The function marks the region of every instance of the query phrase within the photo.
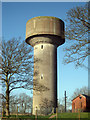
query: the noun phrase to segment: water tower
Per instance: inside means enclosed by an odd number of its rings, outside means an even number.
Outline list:
[[[36,109],[42,114],[44,110],[45,115],[46,113],[49,114],[52,110],[52,108],[56,108],[57,106],[57,47],[65,42],[64,29],[64,22],[60,19],[55,17],[47,16],[38,16],[40,17],[35,17],[26,22],[26,42],[29,44],[34,47],[34,69],[33,86],[33,114],[35,114]]]

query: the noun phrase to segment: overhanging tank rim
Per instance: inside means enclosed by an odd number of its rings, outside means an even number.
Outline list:
[[[49,34],[35,34],[37,35],[30,36],[25,39],[25,42],[30,45],[32,44],[29,44],[29,40],[34,37],[40,36],[44,36],[48,35],[53,36],[61,37],[61,36]],[[65,38],[60,39],[62,40],[62,43],[60,45],[64,44],[65,42]],[[58,44],[58,46],[59,46],[59,45]]]

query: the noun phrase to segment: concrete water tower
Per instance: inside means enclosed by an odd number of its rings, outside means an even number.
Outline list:
[[[38,16],[40,17],[35,17],[29,20],[26,24],[26,42],[32,46],[34,47],[34,69],[33,86],[33,114],[35,114],[35,110],[37,107],[37,109],[41,115],[44,111],[45,115],[47,112],[47,114],[51,112],[52,108],[56,108],[57,106],[57,47],[65,42],[64,29],[64,22],[60,19],[55,17],[45,16]]]

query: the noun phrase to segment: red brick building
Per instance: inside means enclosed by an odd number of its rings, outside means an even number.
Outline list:
[[[90,96],[84,94],[80,94],[80,95],[73,99],[72,102],[72,112],[78,112],[78,110],[82,111],[83,112],[90,112]]]

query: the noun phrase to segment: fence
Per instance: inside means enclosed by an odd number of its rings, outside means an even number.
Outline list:
[[[37,109],[36,108],[35,114],[35,118],[33,119],[37,120],[38,116],[41,115],[39,116],[44,116],[48,115],[48,112],[50,116],[51,114],[50,119],[54,117],[56,117],[56,120],[57,120],[58,111],[57,107],[56,109],[52,108],[53,109],[49,108],[45,109],[46,108],[42,108],[41,111]],[[13,113],[10,113],[10,115],[16,115],[16,118],[12,118],[12,119],[11,118],[7,118],[2,115],[2,119],[0,120],[14,120],[14,119],[17,120],[24,120],[24,119],[20,118],[22,119],[18,118],[19,115],[32,115],[32,113],[24,113],[22,114],[18,112],[18,110],[17,108],[17,112]],[[27,119],[29,118],[25,118],[25,119],[26,120],[30,120],[32,118]],[[54,114],[52,113],[57,112]],[[52,114],[53,114],[53,115],[52,116]]]

